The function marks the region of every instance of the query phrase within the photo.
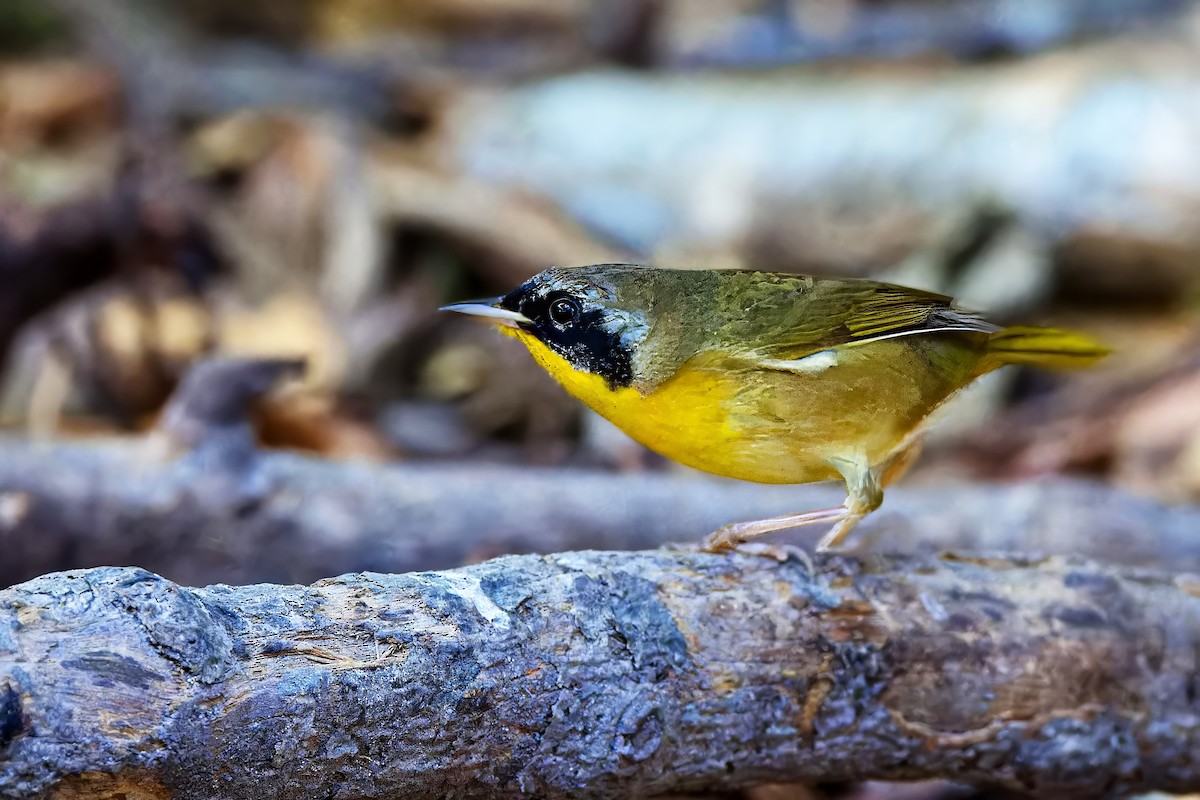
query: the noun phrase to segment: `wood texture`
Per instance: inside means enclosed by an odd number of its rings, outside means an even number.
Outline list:
[[[141,570],[113,568],[50,575],[0,592],[0,797],[355,798],[613,798],[751,785],[759,782],[940,777],[1067,798],[1143,790],[1200,791],[1200,707],[1196,684],[1200,605],[1195,582],[1149,573],[1122,572],[1078,560],[821,559],[815,576],[793,550],[726,556],[664,551],[508,557],[442,573],[344,576],[312,585],[184,588]]]

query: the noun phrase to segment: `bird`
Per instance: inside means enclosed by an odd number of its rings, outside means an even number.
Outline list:
[[[811,276],[744,269],[678,269],[636,264],[598,264],[546,269],[499,298],[451,304],[440,309],[483,318],[523,343],[534,359],[570,393],[646,447],[684,465],[724,477],[771,485],[843,480],[848,495],[841,506],[725,525],[706,538],[705,550],[722,551],[775,531],[810,524],[831,524],[816,550],[835,550],[862,519],[882,504],[885,490],[917,459],[924,424],[935,409],[980,376],[1009,364],[1056,368],[1086,367],[1110,351],[1086,334],[1051,328],[995,325],[976,313],[956,307],[949,296],[867,279]]]

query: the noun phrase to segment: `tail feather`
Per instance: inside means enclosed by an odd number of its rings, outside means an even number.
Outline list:
[[[1089,366],[1110,353],[1110,349],[1088,335],[1058,329],[1015,326],[999,330],[989,336],[988,355],[985,361],[987,370],[1010,364],[1029,365],[1053,369],[1075,369]]]

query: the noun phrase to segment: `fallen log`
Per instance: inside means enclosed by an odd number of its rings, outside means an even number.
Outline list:
[[[1200,789],[1200,703],[1195,686],[1200,646],[1200,593],[1192,580],[1059,558],[950,560],[929,556],[869,561],[822,556],[814,575],[795,551],[766,549],[726,556],[673,551],[514,556],[442,573],[345,575],[310,586],[181,587],[142,570],[111,568],[49,575],[0,592],[0,796],[221,798],[328,797],[610,798],[740,787],[773,781],[943,778],[1058,797]]]
[[[487,466],[342,463],[258,450],[234,468],[205,453],[186,455],[166,464],[148,460],[141,442],[44,445],[6,439],[0,445],[0,585],[8,585],[48,571],[111,564],[137,564],[185,583],[310,582],[328,574],[368,570],[395,572],[452,567],[506,553],[542,553],[589,548],[632,550],[696,541],[725,522],[839,503],[842,497],[833,486],[773,487],[663,474],[632,474]],[[1194,532],[1200,528],[1200,511],[1189,507],[1171,508],[1096,484],[1061,479],[1016,485],[971,485],[891,490],[885,508],[862,526],[864,542],[881,553],[942,549],[1084,555],[1114,564],[1160,566],[1200,572]],[[811,542],[811,529],[782,535],[777,541]]]
[[[187,374],[153,436],[96,443],[41,444],[0,438],[0,586],[47,572],[108,564],[137,564],[183,583],[311,582],[327,575],[366,570],[397,572],[451,567],[505,553],[550,552],[587,548],[637,550],[674,542],[694,542],[723,523],[841,502],[840,490],[833,486],[773,487],[669,474],[619,474],[578,470],[530,470],[501,466],[341,463],[258,449],[248,418],[248,404],[302,364],[288,360],[225,359],[202,363]],[[1156,565],[1200,572],[1193,531],[1200,529],[1200,509],[1164,507],[1102,486],[1059,479],[1016,486],[945,486],[935,489],[890,491],[886,508],[862,526],[866,540],[877,539],[876,548],[901,552],[938,548],[1083,555],[1117,565]],[[812,532],[800,531],[791,540],[810,541]]]

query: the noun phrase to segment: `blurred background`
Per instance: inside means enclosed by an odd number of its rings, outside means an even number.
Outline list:
[[[682,267],[737,267],[876,277],[948,293],[1000,320],[1068,325],[1098,334],[1119,351],[1098,370],[1068,375],[1007,370],[966,393],[945,412],[911,483],[1083,474],[1171,503],[1200,498],[1200,306],[1200,3],[1180,0],[351,0],[0,0],[0,424],[8,433],[41,441],[72,441],[148,431],[190,365],[211,355],[307,357],[307,375],[260,405],[255,428],[262,446],[347,461],[533,465],[629,472],[681,470],[649,454],[567,398],[512,340],[435,308],[449,301],[503,293],[546,266],[628,259]]]
[[[1190,500],[1200,495],[1200,350],[1196,349],[1196,263],[1200,246],[1200,4],[1186,1],[972,0],[302,0],[247,2],[232,0],[1,0],[0,17],[0,416],[6,430],[55,439],[144,431],[191,363],[211,354],[308,356],[306,379],[262,406],[257,430],[264,444],[330,457],[582,465],[618,470],[670,469],[567,399],[515,344],[480,325],[434,312],[443,302],[502,293],[547,266],[614,259],[876,277],[948,292],[1000,319],[1079,326],[1109,340],[1119,353],[1094,373],[1062,376],[1008,371],[953,404],[914,480],[1082,471],[1163,500]]]
[[[909,485],[1083,477],[1174,505],[1200,500],[1200,3],[1193,0],[122,0],[0,0],[0,585],[54,569],[133,562],[181,581],[311,580],[345,570],[443,567],[516,549],[651,545],[698,538],[726,516],[802,510],[787,487],[756,495],[704,494],[642,480],[685,471],[649,454],[565,396],[514,341],[436,307],[455,300],[501,294],[547,266],[630,259],[680,267],[733,267],[874,277],[952,294],[1000,321],[1065,325],[1096,333],[1118,351],[1098,368],[1074,375],[1006,369],[967,391],[944,411]],[[247,455],[195,462],[164,489],[153,464],[135,480],[125,456],[95,456],[75,445],[147,438],[189,367],[214,356],[307,358],[307,373],[258,404],[253,431],[263,451],[307,455],[271,477],[203,482]],[[984,797],[947,787],[865,787],[854,797]],[[1112,519],[1116,553],[1147,513],[1092,509]],[[1059,499],[1038,530],[1049,535],[1091,502]],[[1028,522],[1030,502],[1009,517],[986,509],[963,524]],[[572,475],[637,475],[590,493]],[[491,525],[508,533],[447,550],[457,536]],[[755,790],[756,799],[815,796],[795,787]]]

